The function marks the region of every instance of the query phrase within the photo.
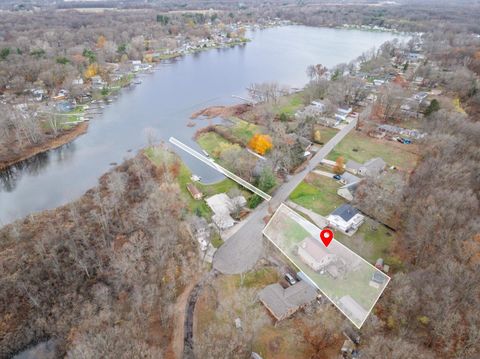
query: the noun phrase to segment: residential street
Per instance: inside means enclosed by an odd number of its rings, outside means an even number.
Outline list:
[[[288,199],[290,194],[303,180],[309,172],[313,170],[348,133],[355,127],[357,120],[354,120],[339,132],[328,142],[324,145],[310,161],[307,167],[302,171],[290,178],[290,180],[277,189],[270,202],[264,202],[245,220],[239,225],[241,226],[217,251],[214,256],[213,265],[215,269],[225,274],[238,274],[250,270],[262,255],[263,248],[262,231],[265,225],[264,218],[275,211],[279,207],[281,203]]]

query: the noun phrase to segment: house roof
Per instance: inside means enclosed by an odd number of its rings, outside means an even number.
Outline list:
[[[373,171],[378,173],[382,171],[385,167],[386,163],[382,158],[378,157],[377,158],[373,158],[365,162],[363,166],[367,168],[367,171],[370,175]]]
[[[304,241],[302,241],[300,245],[314,260],[319,261],[323,258],[327,256],[332,255],[331,254],[323,244],[320,244],[318,240],[311,237],[307,237]]]
[[[295,311],[300,307],[309,303],[315,299],[317,294],[316,290],[310,285],[304,281],[300,281],[295,284],[285,289],[280,284],[276,283],[270,285],[261,290],[258,294],[259,298],[278,320]]]
[[[358,177],[350,173],[346,172],[345,172],[341,175],[342,179],[347,183],[345,184],[351,184],[359,182],[361,179]]]
[[[347,222],[355,216],[355,215],[359,213],[359,211],[355,208],[348,204],[344,204],[333,211],[330,215],[335,215],[340,217],[345,221]]]
[[[357,162],[352,160],[348,160],[346,163],[346,168],[354,169],[357,170],[361,168],[362,166],[363,165]]]
[[[342,189],[346,189],[353,195],[354,195],[356,190],[357,190],[359,182],[352,182],[354,183],[349,183],[339,188]]]
[[[202,193],[196,186],[191,183],[189,183],[186,185],[187,189],[193,197],[197,196],[198,195],[202,196]]]

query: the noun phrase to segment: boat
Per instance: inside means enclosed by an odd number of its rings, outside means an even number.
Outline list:
[[[201,180],[201,177],[194,174],[191,176],[191,180],[195,182],[197,182]]]
[[[206,157],[209,157],[209,155],[207,151],[203,150],[202,151]]]

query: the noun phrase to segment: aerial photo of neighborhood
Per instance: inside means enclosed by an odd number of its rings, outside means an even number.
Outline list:
[[[1,0],[0,5],[0,359],[480,359],[480,67],[480,4],[478,0],[241,0]]]

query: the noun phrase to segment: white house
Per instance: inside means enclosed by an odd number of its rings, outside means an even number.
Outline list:
[[[358,210],[348,204],[344,204],[333,211],[327,218],[331,226],[345,233],[351,233],[356,231],[361,225],[364,222],[365,218]]]
[[[298,255],[302,261],[315,271],[319,271],[327,266],[331,263],[336,260],[336,255],[329,253],[325,246],[312,237],[308,237],[299,244],[298,249]]]

